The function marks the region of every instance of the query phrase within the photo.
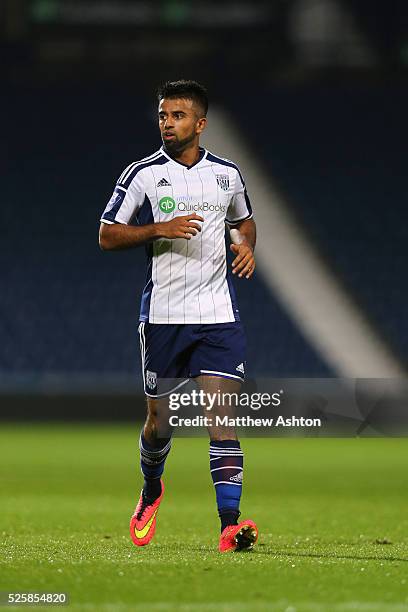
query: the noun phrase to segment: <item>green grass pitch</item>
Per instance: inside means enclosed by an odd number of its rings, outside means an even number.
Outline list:
[[[408,439],[243,439],[245,471],[242,517],[255,519],[260,529],[260,539],[253,552],[221,555],[217,552],[219,529],[213,489],[208,468],[208,440],[176,438],[165,470],[166,493],[159,513],[156,535],[151,545],[137,550],[128,538],[128,520],[138,497],[141,484],[137,446],[139,425],[1,425],[0,429],[1,519],[0,591],[68,592],[71,601],[66,610],[113,612],[137,610],[168,611],[259,611],[300,612],[357,610],[395,612],[408,610]]]

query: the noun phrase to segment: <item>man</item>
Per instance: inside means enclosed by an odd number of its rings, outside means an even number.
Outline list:
[[[142,297],[139,329],[144,383],[148,409],[146,422],[140,436],[140,456],[144,487],[130,525],[131,538],[137,546],[148,545],[154,534],[158,509],[163,497],[164,487],[161,477],[171,445],[171,430],[164,423],[168,410],[168,396],[193,378],[203,392],[238,393],[244,379],[245,339],[227,266],[225,242],[225,223],[237,231],[231,248],[235,256],[231,270],[240,278],[250,279],[255,269],[254,252],[256,233],[251,207],[242,176],[234,163],[216,156],[199,146],[199,138],[206,126],[208,103],[206,89],[196,82],[182,80],[165,84],[159,91],[158,118],[163,147],[155,153],[128,166],[119,177],[113,194],[101,218],[100,245],[103,250],[125,249],[145,245],[148,258],[147,278]],[[259,534],[255,523],[249,520],[238,522],[243,470],[243,455],[234,428],[208,426],[210,437],[210,466],[221,524],[220,552],[252,548]],[[215,406],[217,414],[228,413],[228,406]]]

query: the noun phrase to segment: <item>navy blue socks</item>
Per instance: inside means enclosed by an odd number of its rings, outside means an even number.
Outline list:
[[[243,454],[238,440],[226,440],[222,441],[210,441],[210,469],[215,489],[217,506],[221,522],[221,531],[227,526],[237,524],[238,518],[240,514],[239,507],[242,489],[243,471]],[[143,494],[146,500],[151,503],[161,494],[160,478],[163,472],[165,461],[171,448],[171,438],[159,439],[153,445],[147,442],[142,431],[139,444],[140,452],[141,470],[144,476]]]
[[[151,503],[160,496],[161,490],[160,478],[163,472],[166,459],[171,447],[171,438],[158,439],[153,446],[147,442],[142,430],[139,441],[141,470],[144,476],[144,480],[143,493],[146,500]]]
[[[242,489],[243,471],[243,454],[238,440],[226,440],[222,441],[210,441],[210,468],[211,474],[215,488],[217,505],[221,523],[221,532],[226,526],[236,524],[240,514],[239,507]]]

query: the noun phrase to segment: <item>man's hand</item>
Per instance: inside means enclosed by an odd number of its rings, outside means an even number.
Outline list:
[[[201,226],[193,221],[205,221],[202,217],[194,213],[189,215],[175,217],[171,220],[167,222],[160,222],[155,224],[159,233],[160,237],[171,239],[182,238],[189,240],[199,232],[201,232]]]
[[[205,221],[202,217],[195,214],[176,217],[170,221],[166,222],[153,223],[139,226],[132,226],[118,223],[112,224],[100,223],[99,243],[102,250],[117,250],[137,247],[161,238],[173,239],[178,238],[182,238],[189,240],[199,232],[201,231],[201,226],[193,221]]]
[[[239,278],[244,277],[248,279],[252,276],[255,268],[255,261],[253,251],[251,247],[246,243],[239,244],[231,244],[230,249],[236,256],[232,263],[233,274],[238,274]]]

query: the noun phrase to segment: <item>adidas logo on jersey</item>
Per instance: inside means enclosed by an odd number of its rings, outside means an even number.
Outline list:
[[[244,364],[243,363],[239,364],[236,368],[236,372],[237,371],[243,374],[245,373],[244,366]]]
[[[165,178],[163,178],[157,183],[157,187],[160,187],[171,186],[171,182],[170,184]]]
[[[230,477],[229,480],[232,481],[239,483],[242,483],[243,479],[243,471],[240,472],[234,476]]]

